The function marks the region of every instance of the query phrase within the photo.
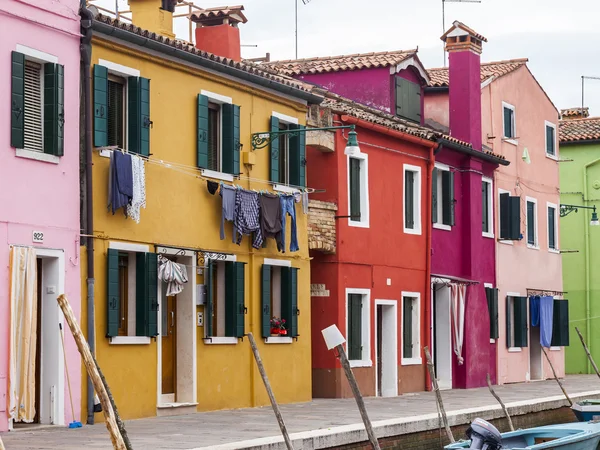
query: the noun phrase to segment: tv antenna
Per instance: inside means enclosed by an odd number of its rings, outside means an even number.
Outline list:
[[[295,0],[295,59],[298,59],[298,0]],[[308,4],[311,0],[301,0],[304,5]]]
[[[582,81],[581,91],[582,99],[581,97],[582,102],[581,105],[581,113],[583,116],[584,106],[585,108],[584,97],[584,86],[585,80],[600,80],[600,77],[590,76],[581,76],[581,83]]]
[[[481,3],[481,0],[442,0],[442,21],[443,33],[447,32],[446,31],[445,20],[445,3]],[[446,67],[446,54],[444,46],[443,49],[444,67]]]

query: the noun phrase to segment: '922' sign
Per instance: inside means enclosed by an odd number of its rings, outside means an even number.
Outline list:
[[[32,234],[32,241],[35,243],[43,243],[44,241],[44,233],[40,231],[33,231]]]

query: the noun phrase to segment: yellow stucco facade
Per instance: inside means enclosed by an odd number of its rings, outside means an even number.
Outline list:
[[[93,185],[95,252],[95,312],[96,356],[113,394],[120,414],[125,419],[155,416],[161,413],[161,336],[149,339],[149,343],[116,344],[106,337],[107,321],[107,255],[109,247],[122,244],[152,252],[168,247],[171,252],[182,249],[188,252],[176,261],[187,265],[193,275],[176,301],[178,330],[176,383],[178,392],[185,392],[185,399],[173,399],[172,403],[186,403],[181,407],[200,411],[268,405],[269,401],[246,337],[229,344],[206,343],[204,326],[197,325],[197,313],[204,313],[204,306],[193,305],[190,290],[204,283],[203,264],[196,256],[197,250],[225,253],[245,264],[245,331],[254,334],[277,400],[282,403],[310,401],[311,393],[310,270],[308,250],[307,221],[300,203],[296,204],[297,231],[300,251],[289,252],[290,222],[288,217],[286,254],[278,252],[274,240],[270,239],[266,248],[253,249],[250,237],[245,235],[240,246],[231,242],[231,223],[226,224],[226,240],[220,240],[221,196],[209,194],[206,180],[196,168],[197,96],[203,90],[231,98],[233,103],[240,106],[241,177],[233,183],[249,190],[273,190],[269,183],[269,147],[251,152],[251,133],[267,131],[273,112],[296,118],[299,124],[305,124],[306,105],[303,101],[271,91],[179,61],[96,35],[92,42],[92,72],[94,64],[117,65],[138,70],[140,76],[150,79],[150,156],[146,166],[146,208],[141,210],[140,224],[136,223],[119,211],[114,215],[107,211],[109,171],[109,159],[96,149],[93,153]],[[298,270],[298,338],[289,343],[267,343],[261,336],[261,269],[265,258],[288,261]],[[82,418],[86,415],[86,382],[83,382]],[[82,288],[86,292],[86,266],[82,263]],[[247,153],[252,153],[256,163],[249,166]],[[88,312],[84,309],[81,323],[85,326]]]

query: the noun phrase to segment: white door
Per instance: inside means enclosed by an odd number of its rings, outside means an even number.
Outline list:
[[[434,284],[432,297],[433,309],[434,361],[438,383],[440,389],[452,389],[452,353],[450,299],[450,287],[443,284]]]
[[[398,396],[398,377],[397,344],[398,340],[397,317],[397,302],[394,300],[376,300],[376,363],[377,395],[385,397]]]

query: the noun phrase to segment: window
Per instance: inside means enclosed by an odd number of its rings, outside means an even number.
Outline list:
[[[290,136],[284,134],[279,136],[279,156],[278,160],[279,166],[279,179],[280,183],[286,184],[290,184],[289,161],[289,142]],[[289,130],[289,125],[281,122],[279,124],[279,131],[285,131]]]
[[[490,323],[490,339],[496,339],[499,337],[498,322],[498,288],[485,287],[486,298],[488,306],[488,310]]]
[[[369,208],[368,185],[368,155],[362,153],[352,157],[348,157],[347,161],[348,165],[348,191],[349,213],[349,226],[369,227]]]
[[[59,159],[47,159],[52,157],[40,157],[39,154],[58,156],[63,156],[64,152],[64,67],[57,63],[56,57],[25,47],[18,45],[18,51],[12,51],[11,78],[11,145],[22,152],[17,151],[17,155],[56,163]]]
[[[556,150],[556,125],[546,121],[545,124],[545,135],[546,155],[555,158],[557,157]]]
[[[220,146],[221,142],[221,109],[220,105],[209,102],[208,105],[208,162],[207,166],[208,170],[221,171],[221,150]]]
[[[493,206],[493,198],[492,179],[484,177],[482,179],[482,230],[483,236],[494,238]]]
[[[509,104],[503,102],[503,137],[508,140],[515,140],[516,138],[515,111],[515,107]]]
[[[284,319],[286,332],[285,336],[291,338],[299,336],[298,327],[298,316],[300,312],[298,308],[298,269],[289,266],[278,260],[271,260],[265,259],[266,262],[262,267],[261,303],[262,321],[262,335],[265,339],[271,336],[271,321],[273,318]]]
[[[420,341],[421,330],[420,325],[420,294],[411,292],[402,292],[402,300],[402,365],[422,364]]]
[[[557,206],[553,204],[547,203],[547,212],[548,234],[548,246],[549,250],[558,251],[558,232],[557,234],[558,227],[558,223]]]
[[[500,239],[509,241],[521,239],[521,232],[520,228],[521,224],[520,213],[521,215],[520,202],[520,197],[516,196],[511,196],[507,191],[500,191],[499,213],[500,219]]]
[[[419,123],[421,122],[421,87],[419,84],[412,82],[400,77],[396,76],[396,88],[395,97],[396,115],[405,119]]]
[[[527,216],[526,215],[527,237],[527,243],[528,247],[533,248],[538,248],[537,225],[537,201],[528,197],[526,200]]]
[[[555,299],[553,306],[553,328],[551,342],[551,347],[569,346],[569,315],[568,300],[563,300]]]
[[[108,294],[107,299],[107,337],[114,339],[118,337],[153,337],[158,335],[157,260],[157,254],[139,250],[146,250],[145,246],[137,246],[133,244],[112,244],[108,250],[107,263]]]
[[[404,164],[404,232],[410,234],[421,234],[421,167]]]
[[[527,339],[528,332],[527,321],[527,305],[528,301],[527,297],[523,297],[509,294],[506,298],[506,344],[507,348],[520,348],[528,346]]]
[[[300,187],[304,187],[306,184],[305,168],[306,164],[306,151],[305,149],[306,133],[302,131],[297,135],[283,134],[275,135],[270,141],[270,180],[275,183],[285,184]],[[270,121],[270,131],[273,133],[290,130],[305,130],[305,125],[299,125],[296,118],[273,112]]]
[[[369,367],[373,365],[370,358],[370,291],[367,289],[355,289],[347,288],[346,293],[346,334],[348,358],[352,367]]]
[[[432,173],[432,220],[435,228],[450,230],[450,227],[455,225],[455,210],[454,187],[454,174],[447,165],[437,164]]]
[[[125,121],[126,113],[125,107],[126,103],[125,90],[126,82],[125,78],[109,75],[108,78],[108,145],[120,148],[125,148],[125,133],[126,123]]]
[[[204,283],[206,287],[205,316],[205,336],[209,341],[214,337],[224,337],[235,338],[231,343],[237,342],[237,338],[244,336],[245,324],[245,283],[244,264],[233,261],[216,261],[208,258],[204,275]]]

